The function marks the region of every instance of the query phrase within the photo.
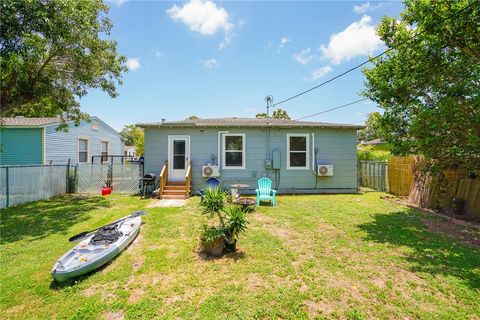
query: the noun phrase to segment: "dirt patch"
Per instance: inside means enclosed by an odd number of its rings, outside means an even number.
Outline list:
[[[107,312],[103,314],[103,319],[108,320],[123,320],[124,318],[124,312],[125,311],[121,310],[117,312]]]
[[[136,272],[143,266],[144,262],[143,256],[138,256],[136,260],[134,261],[133,266],[133,271]]]
[[[296,235],[296,233],[293,229],[289,228],[281,227],[276,224],[275,220],[269,217],[262,215],[256,215],[254,219],[261,223],[264,228],[273,235],[281,239],[281,240],[290,241],[294,239]]]
[[[321,301],[317,301],[307,300],[303,303],[309,316],[309,318],[313,319],[318,317],[320,315],[325,315],[323,316],[329,315],[335,311],[335,310],[332,306]]]
[[[87,297],[91,297],[97,294],[100,294],[100,296],[103,302],[104,301],[109,302],[115,300],[117,297],[115,293],[115,292],[119,287],[118,283],[116,282],[112,282],[114,283],[105,284],[101,285],[95,284],[88,288],[84,290],[83,294]]]
[[[256,291],[262,288],[268,287],[267,286],[267,281],[263,278],[258,275],[259,274],[254,273],[250,273],[248,276],[247,280],[246,285],[247,290],[252,291]]]
[[[453,223],[451,219],[437,219],[433,220],[427,219],[422,219],[424,224],[430,232],[434,233],[447,235],[454,238],[459,240],[465,244],[473,247],[480,248],[480,230],[465,225],[461,225]]]
[[[128,303],[134,303],[140,300],[141,300],[145,293],[146,292],[142,289],[144,288],[133,288],[135,289],[131,290],[131,294],[128,299]]]

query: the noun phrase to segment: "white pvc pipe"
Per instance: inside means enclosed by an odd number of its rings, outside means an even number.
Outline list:
[[[221,156],[220,158],[221,150],[221,134],[229,133],[229,131],[218,131],[217,155],[217,164],[221,169],[221,161],[220,163]]]
[[[312,132],[311,134],[312,138],[312,170],[315,175],[317,175],[316,169],[315,166],[315,137],[315,133]]]

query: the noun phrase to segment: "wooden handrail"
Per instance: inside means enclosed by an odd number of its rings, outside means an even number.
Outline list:
[[[160,173],[159,180],[160,178],[159,185],[159,190],[158,197],[161,198],[163,194],[165,187],[166,184],[168,180],[168,161],[165,161],[165,162]]]
[[[186,187],[186,191],[185,198],[189,198],[191,194],[191,190],[192,174],[192,162],[190,161],[187,169],[185,179]]]

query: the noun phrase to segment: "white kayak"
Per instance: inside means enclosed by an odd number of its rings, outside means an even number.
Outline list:
[[[77,245],[60,258],[54,266],[51,272],[53,278],[60,282],[88,273],[98,268],[107,263],[127,247],[135,238],[140,231],[141,221],[141,216],[137,216],[128,218],[113,225],[119,232],[119,237],[112,243],[106,243],[98,244],[91,240],[97,233],[88,236]]]

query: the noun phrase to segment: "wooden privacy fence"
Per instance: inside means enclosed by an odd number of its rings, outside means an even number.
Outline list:
[[[420,172],[418,168],[422,160],[420,157],[405,157],[395,156],[389,158],[388,162],[376,161],[358,161],[358,177],[360,186],[388,192],[395,195],[408,197],[408,201],[417,206],[424,208],[436,209],[449,212],[454,207],[453,198],[459,198],[464,201],[463,214],[469,217],[476,218],[480,218],[480,178],[469,178],[466,172],[455,170],[446,170],[434,176]]]
[[[453,199],[458,198],[464,200],[463,214],[473,218],[480,218],[480,178],[469,178],[467,173],[459,170],[446,170],[433,176],[428,174],[424,174],[414,169],[412,187],[407,198],[409,202],[423,208],[427,208],[436,209],[448,212],[454,208]],[[414,168],[421,164],[423,160],[419,157],[414,159]]]
[[[388,192],[389,188],[388,177],[387,171],[388,171],[388,161],[364,161],[362,160],[358,162],[358,170],[359,186],[366,187],[381,191]]]
[[[415,157],[407,157],[391,156],[388,161],[388,170],[389,192],[396,195],[401,196],[408,196],[412,187],[413,179],[413,170],[415,161]]]

